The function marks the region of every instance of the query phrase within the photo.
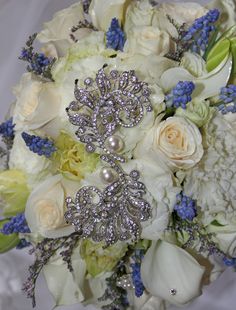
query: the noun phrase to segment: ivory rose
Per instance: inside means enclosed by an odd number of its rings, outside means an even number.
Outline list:
[[[145,137],[138,145],[135,151],[135,156],[139,158],[143,157],[153,159],[156,163],[160,165],[160,160],[166,162],[167,165],[174,170],[177,169],[187,169],[192,167],[199,162],[203,155],[202,138],[199,130],[196,125],[189,120],[179,117],[170,117],[165,120],[160,122],[159,123],[161,115],[156,121],[154,125],[147,133]]]
[[[58,91],[55,85],[51,82],[45,83],[41,82],[30,73],[27,73],[22,76],[20,83],[14,88],[14,93],[17,99],[15,107],[13,111],[13,123],[16,123],[15,130],[32,130],[37,129],[41,127],[53,119],[58,115],[58,111],[60,106],[60,96],[58,95]]]
[[[27,222],[32,233],[38,233],[45,237],[52,238],[56,238],[71,234],[74,230],[72,226],[68,226],[65,221],[64,217],[65,207],[65,197],[69,194],[68,190],[73,188],[73,184],[71,181],[68,185],[61,175],[56,175],[51,177],[50,177],[45,181],[38,185],[32,192],[29,197],[26,205],[25,214]]]
[[[52,20],[44,24],[44,29],[38,34],[37,39],[42,43],[47,45],[52,44],[55,48],[59,56],[65,55],[68,49],[73,42],[70,38],[70,30],[72,27],[77,25],[79,21],[83,21],[84,19],[82,2],[78,2],[80,3],[76,3],[69,7],[60,11],[55,14]],[[87,35],[91,30],[86,29],[82,28],[75,32],[74,34],[78,40]]]
[[[152,54],[164,56],[170,49],[171,43],[171,39],[167,32],[159,30],[157,27],[149,26],[136,26],[128,31],[127,36],[127,40],[124,49],[125,52],[134,54],[138,53],[144,55],[148,55]]]

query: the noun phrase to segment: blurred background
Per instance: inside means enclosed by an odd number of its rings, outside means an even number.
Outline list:
[[[16,85],[25,69],[25,63],[19,60],[18,57],[29,35],[40,30],[43,23],[51,19],[54,13],[76,2],[75,0],[0,0],[0,121],[2,121],[10,105],[15,100],[12,91],[12,87]],[[25,279],[27,275],[27,267],[34,258],[28,255],[27,251],[14,250],[9,253],[0,256],[0,310],[32,310],[31,302],[21,293],[21,284]],[[180,309],[185,310],[234,310],[236,302],[236,274],[229,269],[216,281],[210,286],[205,289],[203,295],[188,306]],[[43,278],[40,277],[37,288],[37,305],[36,310],[49,310],[53,308],[54,304],[52,298],[49,293]],[[59,310],[81,310],[85,308],[79,305],[67,307],[58,307]],[[87,307],[86,310],[91,310],[96,308],[91,307]],[[177,310],[178,308],[172,307],[168,310]],[[200,3],[207,2],[203,0],[201,1],[194,1]]]

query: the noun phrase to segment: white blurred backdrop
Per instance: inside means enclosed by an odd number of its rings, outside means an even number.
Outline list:
[[[25,68],[25,64],[18,59],[21,49],[29,35],[40,30],[43,22],[50,20],[55,12],[68,6],[77,1],[73,0],[0,0],[0,121],[2,121],[9,106],[14,100],[11,90],[18,81]],[[27,267],[33,259],[24,251],[13,250],[9,253],[0,256],[0,310],[32,310],[31,302],[21,293],[21,282],[27,277]],[[182,308],[184,310],[232,310],[236,309],[236,274],[231,270],[227,270],[220,278],[211,285],[205,289],[203,295],[196,300],[189,306]],[[36,310],[49,310],[53,308],[53,301],[48,291],[44,281],[41,277],[38,282],[37,293],[37,305]],[[81,305],[75,305],[70,307],[58,307],[59,310],[80,310],[84,309]],[[175,306],[168,310],[178,310]],[[92,307],[85,308],[89,310],[95,309]],[[194,1],[200,3],[207,2],[206,1]]]

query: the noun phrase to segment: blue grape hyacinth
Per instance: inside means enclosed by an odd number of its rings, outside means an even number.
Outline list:
[[[4,223],[2,230],[1,228],[1,233],[3,233],[5,235],[9,235],[15,233],[30,233],[30,230],[27,224],[24,213],[21,213],[16,216],[11,218],[5,225]]]
[[[178,215],[182,220],[187,220],[191,221],[196,217],[197,213],[196,207],[196,203],[194,200],[187,196],[182,193],[181,193],[176,196],[177,201],[174,207],[174,209]]]
[[[136,254],[132,257],[134,261],[135,262],[131,264],[132,272],[131,277],[132,275],[132,281],[135,288],[135,293],[136,297],[140,297],[142,296],[145,289],[141,277],[141,262],[144,255],[143,256],[143,251],[139,250],[136,250],[135,253]]]
[[[15,124],[13,124],[13,119],[11,118],[1,124],[0,127],[0,135],[4,138],[8,139],[12,139],[13,141],[14,137],[14,130]]]
[[[192,51],[200,54],[202,50],[204,52],[205,52],[208,46],[210,35],[216,28],[214,24],[218,20],[220,13],[218,9],[212,9],[205,15],[201,17],[196,19],[193,24],[187,31],[184,35],[182,39],[183,41],[190,42],[190,47]]]
[[[220,98],[221,103],[218,107],[218,109],[222,114],[226,114],[230,112],[232,113],[236,113],[236,85],[229,85],[226,87],[221,88],[220,94],[219,98]]]
[[[111,48],[115,50],[118,50],[123,51],[124,46],[125,42],[125,35],[120,26],[117,18],[113,18],[111,22],[110,26],[107,32],[106,33],[106,46],[107,48]]]
[[[180,107],[184,109],[186,109],[187,105],[187,103],[191,101],[192,99],[191,95],[195,88],[195,86],[193,82],[189,81],[179,81],[176,86],[172,89],[171,93],[167,95],[165,99],[166,101],[166,106],[169,107],[179,108]]]
[[[26,132],[22,132],[22,137],[26,144],[29,149],[40,156],[44,156],[48,158],[56,151],[56,148],[54,146],[54,142],[52,141],[47,138],[42,138],[38,136],[27,134]]]

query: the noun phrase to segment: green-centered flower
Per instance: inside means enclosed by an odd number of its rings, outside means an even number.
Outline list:
[[[83,240],[81,247],[81,257],[85,260],[88,272],[88,273],[94,277],[103,272],[107,272],[112,270],[116,265],[120,259],[124,256],[127,250],[127,244],[119,242],[111,246],[104,248],[104,243],[95,243],[89,240]]]
[[[57,152],[55,152],[55,161],[56,169],[66,177],[70,179],[76,180],[80,180],[84,178],[85,174],[92,172],[95,168],[99,160],[99,156],[96,154],[89,154],[87,153],[83,144],[78,142],[74,141],[70,135],[62,131],[59,136],[55,143],[56,149],[57,147]]]
[[[27,199],[29,195],[29,190],[27,184],[26,176],[24,174],[21,170],[7,170],[0,173],[0,197],[2,200],[4,208],[3,209],[3,214],[8,217],[13,216],[23,211],[24,211]]]

